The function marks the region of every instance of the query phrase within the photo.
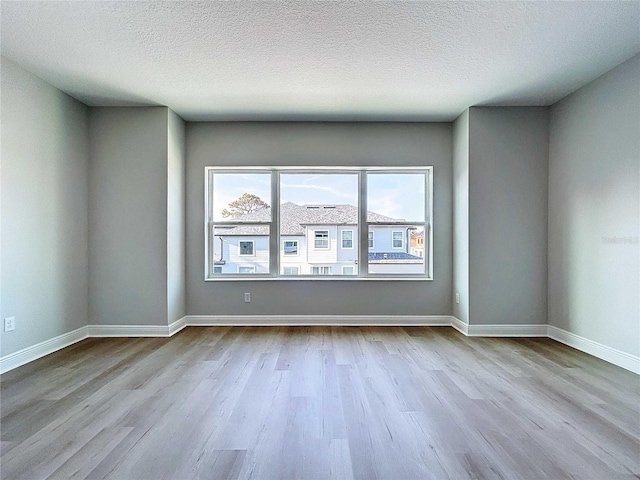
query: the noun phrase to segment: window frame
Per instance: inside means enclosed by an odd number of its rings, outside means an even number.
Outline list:
[[[285,256],[290,257],[299,256],[299,241],[297,240],[283,240],[282,247],[282,255]],[[295,253],[287,253],[286,250],[286,243],[289,243],[287,242],[291,242],[296,244],[296,249]]]
[[[239,167],[227,167],[205,166],[204,197],[205,204],[204,247],[205,252],[204,281],[290,280],[311,279],[357,281],[382,280],[433,281],[433,170],[434,166],[420,166],[380,167],[376,166],[356,167],[351,166],[337,167],[306,167],[290,166],[256,167],[245,166]],[[303,274],[296,276],[284,276],[281,272],[281,257],[285,257],[284,252],[280,253],[281,240],[280,229],[279,208],[271,208],[271,220],[263,222],[251,222],[213,221],[213,176],[217,173],[262,174],[270,174],[271,186],[271,199],[262,198],[272,207],[280,204],[280,175],[292,173],[311,174],[358,174],[358,215],[357,226],[353,229],[356,241],[353,249],[357,251],[357,259],[358,269],[356,275],[315,275]],[[400,174],[415,173],[424,175],[425,189],[424,221],[370,222],[367,216],[367,175],[376,173],[385,174]],[[228,273],[214,274],[214,258],[213,251],[214,227],[245,225],[268,226],[269,249],[268,254],[268,273],[238,274]],[[369,249],[375,247],[375,231],[373,231],[373,247],[369,247],[368,231],[375,225],[400,227],[415,226],[422,227],[424,232],[424,273],[369,273],[368,262]],[[330,229],[326,229],[328,233],[328,246],[317,250],[331,250],[331,238]],[[307,250],[311,249],[313,245],[307,245]],[[315,248],[315,234],[313,246]]]
[[[238,256],[241,257],[254,257],[256,256],[255,249],[255,242],[252,240],[241,240],[243,241],[238,241]],[[244,243],[247,244],[251,243],[251,253],[242,253],[242,245],[240,245]]]
[[[391,248],[397,250],[404,250],[405,243],[404,234],[403,230],[392,230],[391,233]],[[396,242],[395,235],[397,233],[399,233],[401,238],[400,239],[401,244],[397,248],[395,245],[395,240]]]
[[[341,249],[346,250],[353,250],[354,248],[354,229],[342,229],[340,232],[340,241]],[[348,240],[352,243],[350,247],[346,247],[344,246],[344,242],[345,240],[343,235],[347,232],[351,233],[351,238]]]
[[[322,276],[331,276],[332,274],[332,267],[330,266],[311,266],[311,274],[313,277]],[[318,270],[318,273],[313,273],[314,268]],[[326,271],[329,273],[322,273]]]
[[[329,250],[330,248],[330,233],[329,229],[323,230],[325,229],[315,229],[314,231],[313,229],[314,235],[314,244],[313,249],[316,250]],[[318,244],[318,233],[320,232],[326,232],[326,242],[326,246],[323,246],[319,247]],[[325,237],[321,237],[321,238],[325,238]]]
[[[355,270],[355,266],[353,265],[342,265],[341,268],[341,274],[344,276],[354,276],[356,275]],[[352,273],[347,274],[345,273],[345,269],[351,269],[352,271]]]

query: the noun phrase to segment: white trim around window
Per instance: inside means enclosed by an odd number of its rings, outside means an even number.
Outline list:
[[[400,249],[400,250],[404,249],[404,232],[401,230],[393,230],[391,233],[392,249]],[[396,246],[396,242],[398,239],[400,243],[399,246]],[[399,239],[396,238],[396,234],[399,234]]]
[[[283,240],[283,255],[288,257],[291,256],[298,256],[299,254],[299,244],[298,240]],[[292,244],[288,246],[287,245],[287,244]],[[286,250],[289,249],[289,251]]]
[[[238,242],[238,256],[255,256],[255,248],[254,241],[252,240],[244,240]],[[247,247],[250,245],[250,251],[249,253],[245,253],[249,250]],[[246,252],[244,253],[243,254],[243,250]]]
[[[341,275],[342,271],[328,273],[326,269],[318,270],[318,275],[311,274],[310,258],[304,260],[295,279],[336,280],[433,280],[433,167],[255,167],[244,166],[240,167],[205,167],[204,198],[205,211],[204,228],[205,243],[204,274],[205,281],[294,280],[293,276],[283,274],[283,258],[296,256],[302,260],[303,254],[310,255],[315,251],[316,259],[327,263],[334,262],[332,249],[338,246],[353,251],[349,256],[357,265],[354,275]],[[298,241],[295,253],[287,253],[280,232],[280,208],[271,208],[280,204],[281,174],[321,175],[358,175],[357,202],[351,203],[357,210],[357,220],[353,228],[341,230],[347,223],[317,224],[303,227],[308,233],[307,237]],[[420,198],[424,198],[423,209],[419,199],[413,200],[404,211],[419,213],[406,215],[401,212],[386,211],[367,204],[376,202],[378,191],[385,186],[385,174],[391,183],[401,175],[412,175],[413,179],[424,177],[424,188],[420,185]],[[235,174],[239,177],[248,175],[258,179],[246,186],[246,193],[258,197],[269,210],[263,214],[243,218],[237,215],[220,215],[219,210],[228,203],[229,193],[224,190],[232,177],[218,178],[217,174],[224,175]],[[247,249],[240,255],[240,243],[236,248],[243,261],[234,265],[235,260],[229,257],[229,242],[219,232],[228,232],[235,228],[265,238],[268,248],[257,251],[253,240],[242,240]],[[410,243],[409,230],[424,231],[424,262],[421,269],[414,266],[420,264],[408,252],[402,252]],[[397,268],[398,258],[415,267],[401,270]],[[394,248],[394,233],[391,234],[391,245],[381,238],[395,231],[396,241]],[[393,260],[387,261],[387,252],[393,255]],[[213,188],[223,190],[217,195]],[[219,265],[226,265],[220,273]],[[352,232],[350,241],[348,235],[347,230]],[[420,205],[419,211],[412,208]]]
[[[343,265],[342,268],[342,275],[346,275],[350,276],[355,275],[355,266],[351,265]]]
[[[354,230],[348,229],[343,229],[345,230],[341,230],[341,248],[347,250],[352,250],[354,247]],[[348,238],[345,238],[345,233],[349,233]],[[345,246],[345,241],[350,243],[347,244],[350,246]]]
[[[311,274],[314,275],[331,275],[332,273],[332,267],[330,266],[312,266],[311,269]]]
[[[330,237],[329,230],[322,229],[322,230],[319,229],[314,231],[314,249],[319,250],[325,250],[330,248]]]

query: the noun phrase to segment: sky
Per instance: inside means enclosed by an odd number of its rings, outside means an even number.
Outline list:
[[[394,218],[417,221],[424,221],[424,198],[425,188],[424,175],[415,173],[367,173],[367,196],[368,210]],[[358,177],[357,173],[315,174],[281,173],[280,178],[280,203],[291,202],[301,205],[328,204],[349,204],[354,206],[358,204]],[[269,204],[271,198],[270,185],[270,174],[216,173],[214,177],[214,220],[223,220],[221,212],[227,205],[247,192],[256,195]]]

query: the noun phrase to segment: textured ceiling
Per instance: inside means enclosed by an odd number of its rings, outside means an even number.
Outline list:
[[[640,51],[640,1],[615,1],[393,2],[301,2],[73,1],[1,1],[1,53],[88,105],[167,105],[188,120],[451,120],[470,105],[549,105]]]

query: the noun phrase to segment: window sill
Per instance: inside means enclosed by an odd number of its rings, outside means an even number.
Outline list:
[[[230,276],[222,278],[204,278],[205,282],[227,282],[248,281],[252,282],[257,281],[314,281],[336,281],[340,282],[349,281],[392,281],[417,281],[419,282],[432,281],[435,279],[428,277],[385,276],[374,277],[336,276],[327,276],[323,275],[307,276],[300,275],[296,276],[266,277],[248,276]]]

